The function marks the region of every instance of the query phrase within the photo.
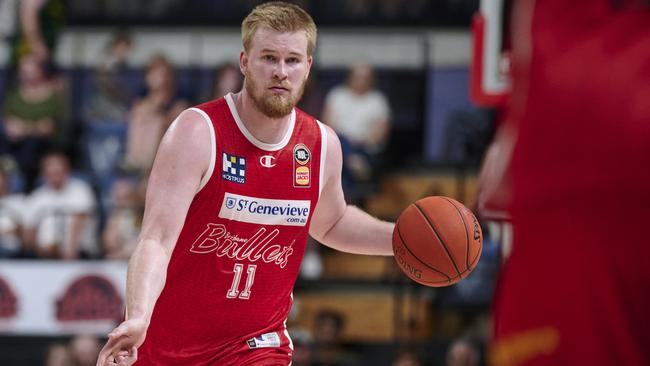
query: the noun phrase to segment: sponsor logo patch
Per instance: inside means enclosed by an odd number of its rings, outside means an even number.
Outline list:
[[[260,348],[267,348],[280,347],[281,343],[279,335],[276,331],[272,333],[266,333],[256,337],[249,339],[247,342],[249,349]]]
[[[308,148],[304,144],[300,143],[295,145],[293,149],[294,160],[293,167],[293,186],[297,188],[309,188],[311,181],[310,177],[311,169],[311,154]]]
[[[300,186],[309,186],[310,182],[310,171],[308,167],[304,166],[300,166],[296,168],[295,175],[295,182],[294,180],[295,185]]]
[[[309,217],[310,211],[311,201],[307,200],[282,200],[266,199],[226,193],[218,217],[235,221],[269,225],[305,226]]]
[[[245,183],[246,162],[245,158],[223,152],[223,156],[222,167],[222,179],[241,184]]]

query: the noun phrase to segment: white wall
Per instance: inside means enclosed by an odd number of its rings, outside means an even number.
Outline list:
[[[468,31],[405,30],[372,29],[362,31],[355,29],[328,29],[320,31],[316,53],[316,63],[321,67],[344,67],[357,60],[366,60],[378,67],[419,68],[426,66],[443,66],[468,65],[470,57],[470,35]],[[241,46],[239,30],[234,28],[199,28],[159,29],[144,28],[133,30],[135,48],[130,63],[134,66],[143,66],[153,53],[159,52],[163,53],[179,66],[215,66],[226,61],[237,62]],[[69,28],[61,36],[55,57],[58,63],[64,67],[79,66],[93,66],[101,60],[104,51],[113,31],[105,28]],[[0,64],[6,64],[6,52],[0,44]]]

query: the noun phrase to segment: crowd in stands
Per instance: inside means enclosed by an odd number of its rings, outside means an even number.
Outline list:
[[[94,69],[82,71],[81,81],[72,86],[70,73],[58,71],[50,59],[30,53],[20,56],[14,68],[9,69],[11,81],[5,98],[1,101],[0,134],[0,258],[95,259],[128,259],[135,244],[143,211],[146,183],[160,140],[170,124],[183,109],[240,90],[244,83],[238,65],[229,63],[217,66],[207,82],[202,77],[188,77],[188,70],[181,74],[164,54],[153,54],[143,71],[129,66],[129,57],[135,45],[127,32],[118,32],[107,44]],[[358,199],[358,184],[372,181],[389,131],[390,108],[386,97],[374,87],[373,68],[365,63],[358,63],[351,68],[345,82],[326,93],[319,87],[315,75],[308,81],[300,107],[329,124],[339,133],[344,151],[345,188],[350,200]]]

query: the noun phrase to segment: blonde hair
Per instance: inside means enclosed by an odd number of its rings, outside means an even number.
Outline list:
[[[260,27],[266,27],[279,32],[290,32],[305,31],[308,43],[307,50],[307,55],[311,56],[315,48],[317,35],[317,29],[313,20],[309,14],[298,6],[283,2],[275,1],[262,4],[254,8],[243,21],[241,29],[243,46],[247,52],[250,48],[253,36]]]

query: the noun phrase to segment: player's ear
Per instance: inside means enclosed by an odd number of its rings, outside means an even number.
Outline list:
[[[240,70],[244,75],[247,68],[248,61],[248,57],[245,50],[242,50],[240,53],[239,62]]]

